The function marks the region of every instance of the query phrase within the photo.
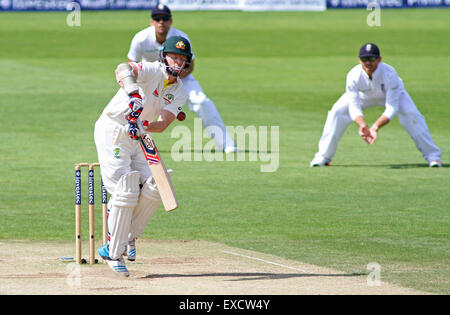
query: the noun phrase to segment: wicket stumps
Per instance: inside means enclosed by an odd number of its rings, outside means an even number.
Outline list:
[[[82,257],[81,219],[81,205],[82,201],[81,194],[81,171],[83,167],[88,167],[88,188],[89,220],[89,263],[94,265],[97,261],[95,258],[95,219],[94,214],[95,210],[94,183],[94,168],[100,166],[99,163],[77,163],[75,166],[75,216],[76,250],[76,258],[75,256],[76,263],[80,264],[86,262]],[[103,244],[107,243],[107,235],[108,231],[107,222],[107,192],[102,181],[101,185],[102,195],[102,206]]]

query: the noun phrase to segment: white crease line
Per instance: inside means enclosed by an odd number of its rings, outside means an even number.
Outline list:
[[[298,271],[305,273],[309,273],[307,271],[293,267],[265,260],[258,258],[245,255],[229,251],[223,251],[221,252],[227,253],[233,255],[239,256],[254,260],[259,261],[270,264],[286,268]]]

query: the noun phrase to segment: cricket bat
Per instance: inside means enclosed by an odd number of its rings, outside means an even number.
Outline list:
[[[170,211],[175,210],[178,206],[178,204],[174,189],[169,175],[166,168],[153,139],[150,135],[146,134],[139,137],[140,144],[143,151],[151,172],[154,179],[157,187],[159,191],[163,204],[166,211]]]

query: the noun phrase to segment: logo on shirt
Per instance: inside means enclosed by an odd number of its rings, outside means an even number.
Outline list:
[[[157,89],[155,89],[152,94],[154,95],[152,96],[159,97],[159,93],[158,93]]]
[[[166,105],[171,103],[173,101],[174,97],[174,95],[172,94],[166,94],[163,98],[164,100]]]
[[[114,154],[114,158],[119,159],[120,159],[120,148],[114,148],[113,152]]]

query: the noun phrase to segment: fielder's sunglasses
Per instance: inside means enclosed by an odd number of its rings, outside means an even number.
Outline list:
[[[152,19],[157,22],[160,22],[161,20],[165,22],[169,21],[171,17],[169,16],[152,16]]]
[[[359,59],[363,62],[369,61],[373,62],[379,59],[377,58],[379,57],[372,56],[370,57],[362,57]]]

